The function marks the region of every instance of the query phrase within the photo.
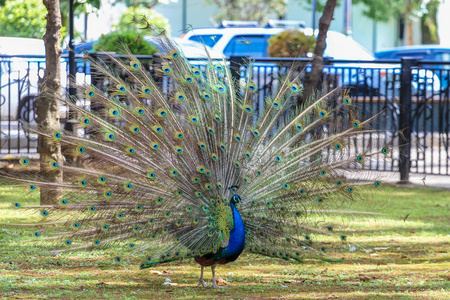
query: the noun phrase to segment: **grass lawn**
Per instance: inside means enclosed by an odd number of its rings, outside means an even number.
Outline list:
[[[358,230],[350,239],[366,248],[374,249],[371,253],[359,252],[337,253],[331,257],[345,258],[343,262],[333,263],[310,259],[302,263],[244,253],[236,262],[216,268],[216,274],[227,282],[226,287],[221,289],[195,288],[201,269],[192,261],[175,262],[157,266],[151,269],[139,270],[139,261],[130,259],[116,265],[105,259],[108,251],[85,252],[52,256],[47,249],[31,247],[21,242],[33,231],[21,229],[0,230],[0,297],[11,299],[47,298],[52,299],[251,299],[450,299],[450,192],[427,189],[413,189],[385,187],[376,197],[389,198],[396,207],[386,220],[372,222],[360,221],[354,225]],[[37,195],[25,197],[18,189],[0,187],[0,222],[17,221],[18,214],[10,205],[12,201],[27,204],[37,203]],[[205,272],[206,280],[210,281],[211,275],[209,268]],[[162,285],[168,277],[174,285]]]

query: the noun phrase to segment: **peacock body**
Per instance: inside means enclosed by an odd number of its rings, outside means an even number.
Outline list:
[[[162,36],[167,51],[157,75],[151,75],[144,65],[131,55],[124,60],[109,55],[104,62],[91,61],[108,86],[107,91],[88,85],[79,87],[78,100],[90,105],[84,106],[64,100],[80,117],[75,133],[62,131],[40,132],[46,139],[62,146],[66,154],[76,158],[69,162],[48,160],[48,171],[63,169],[65,180],[61,183],[48,182],[42,178],[13,178],[17,185],[22,185],[30,191],[54,189],[61,190],[63,196],[52,205],[24,207],[14,202],[16,208],[37,210],[41,220],[29,225],[38,227],[31,242],[52,242],[56,252],[114,247],[119,254],[114,259],[117,263],[129,256],[143,258],[142,269],[170,261],[194,258],[202,267],[201,285],[205,286],[203,279],[203,266],[214,266],[235,261],[244,250],[264,255],[300,261],[305,256],[323,257],[330,243],[347,245],[346,236],[340,233],[333,218],[348,215],[369,215],[369,211],[348,210],[348,205],[359,199],[363,190],[380,187],[380,181],[372,178],[365,182],[355,174],[373,159],[388,152],[387,147],[356,147],[366,134],[374,131],[368,126],[372,120],[360,121],[356,110],[347,94],[334,90],[317,99],[310,99],[300,108],[292,110],[292,99],[301,93],[301,71],[294,65],[284,77],[277,78],[277,90],[267,98],[262,111],[254,111],[254,102],[259,96],[250,65],[245,81],[235,81],[231,75],[232,71],[225,61],[208,61],[202,66],[193,66],[183,56],[181,51],[168,39]],[[170,83],[171,89],[164,89],[159,85],[162,80]],[[336,108],[330,109],[329,101],[338,101]],[[22,157],[21,164],[27,167],[29,160]]]

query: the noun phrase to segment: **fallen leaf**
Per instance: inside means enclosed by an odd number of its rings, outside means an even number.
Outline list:
[[[376,253],[371,253],[370,256],[380,256]]]
[[[163,283],[163,285],[174,286],[179,285],[177,283],[169,282],[168,283],[167,281]]]
[[[220,286],[224,286],[228,284],[227,283],[223,278],[220,277],[216,279],[216,283]]]
[[[339,296],[335,294],[330,294],[330,296],[329,294],[327,298],[330,299],[335,299],[339,298]]]
[[[406,255],[402,255],[401,258],[408,258],[408,256]]]
[[[329,268],[326,268],[319,273],[321,274],[326,273],[328,269]]]
[[[156,274],[159,275],[164,274],[160,271],[152,270],[148,271],[152,274]]]

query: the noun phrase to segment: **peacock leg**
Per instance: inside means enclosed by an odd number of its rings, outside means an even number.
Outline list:
[[[201,266],[201,274],[198,285],[195,287],[199,287],[200,285],[204,287],[207,287],[206,283],[204,282],[203,277],[204,266]]]
[[[212,273],[212,286],[210,287],[217,288],[221,288],[221,286],[218,286],[216,282],[215,273],[215,269],[216,265],[212,265],[211,267]]]

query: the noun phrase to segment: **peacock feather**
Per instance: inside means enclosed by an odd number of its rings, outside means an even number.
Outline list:
[[[91,61],[96,71],[108,83],[106,91],[90,85],[79,86],[76,101],[63,100],[78,116],[78,124],[73,133],[62,130],[38,133],[57,144],[61,144],[66,154],[77,158],[70,162],[48,160],[48,171],[63,169],[64,183],[47,182],[37,176],[32,178],[11,178],[31,192],[43,188],[62,189],[63,195],[55,205],[24,207],[19,203],[13,203],[16,208],[37,210],[42,220],[26,225],[44,229],[35,232],[32,241],[53,242],[55,252],[96,249],[111,247],[124,254],[113,258],[118,262],[130,255],[142,257],[141,269],[171,261],[194,258],[202,267],[200,282],[203,286],[203,267],[216,265],[235,261],[244,250],[263,255],[300,261],[305,257],[326,257],[327,247],[335,244],[348,245],[347,239],[334,222],[336,216],[373,215],[369,210],[358,211],[347,208],[358,199],[370,206],[369,199],[361,199],[361,192],[381,187],[381,182],[371,174],[362,176],[358,171],[389,152],[387,147],[378,147],[362,141],[375,132],[370,126],[373,117],[363,120],[345,92],[333,90],[294,109],[292,104],[302,91],[302,70],[294,64],[285,75],[277,79],[276,89],[266,100],[263,108],[255,109],[255,101],[260,97],[250,61],[244,81],[234,81],[228,62],[207,60],[202,66],[192,66],[179,49],[169,38],[161,37],[166,48],[162,66],[152,75],[141,62],[131,55],[123,59],[108,55],[105,61]],[[170,83],[170,88],[161,88],[161,81]],[[29,160],[22,157],[21,164],[27,167]],[[57,231],[45,229],[54,226],[61,229]]]

